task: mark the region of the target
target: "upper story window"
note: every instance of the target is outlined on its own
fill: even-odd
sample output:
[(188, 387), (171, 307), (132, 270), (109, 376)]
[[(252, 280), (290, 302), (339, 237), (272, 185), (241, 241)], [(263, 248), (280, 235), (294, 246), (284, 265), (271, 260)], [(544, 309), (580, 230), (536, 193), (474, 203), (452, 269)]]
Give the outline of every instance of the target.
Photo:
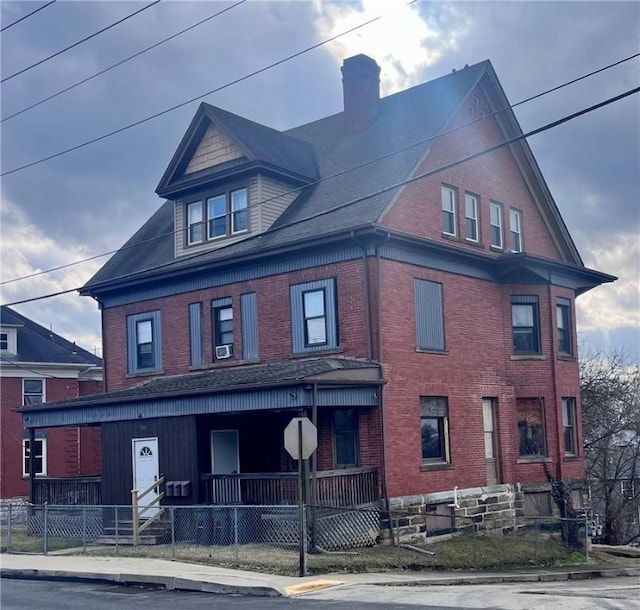
[(154, 311), (127, 316), (128, 369), (129, 374), (148, 373), (160, 371), (162, 367), (161, 356), (161, 335), (160, 312)]
[(477, 196), (472, 194), (466, 193), (465, 196), (465, 236), (468, 241), (479, 242), (479, 217), (478, 212), (479, 206), (478, 204), (479, 200)]
[(457, 191), (452, 187), (442, 185), (441, 190), (442, 218), (442, 231), (444, 234), (453, 236), (457, 235), (457, 221), (456, 217), (457, 211)]
[(231, 297), (227, 297), (212, 301), (214, 356), (216, 360), (229, 358), (233, 355), (234, 333), (234, 319), (232, 301)]
[(501, 204), (494, 202), (490, 202), (490, 215), (491, 237), (491, 246), (502, 249), (504, 247), (503, 242), (503, 210)]
[(513, 345), (513, 350), (514, 354), (536, 354), (540, 352), (539, 319), (538, 296), (512, 296), (511, 301), (511, 310)]
[(510, 248), (512, 252), (522, 252), (523, 249), (522, 244), (522, 214), (518, 209), (511, 208), (509, 211), (510, 233)]
[(557, 326), (558, 348), (558, 353), (565, 355), (572, 355), (571, 304), (568, 299), (558, 298), (556, 302), (556, 318)]
[(4, 354), (17, 354), (17, 328), (8, 328), (4, 327), (0, 332), (0, 351)]
[(294, 285), (290, 287), (292, 325), (292, 345), (294, 353), (337, 348), (339, 344), (337, 304), (335, 279), (328, 279)]
[(442, 284), (425, 280), (415, 279), (414, 284), (415, 317), (416, 327), (416, 348), (426, 350), (441, 351), (445, 350), (444, 315)]
[(41, 404), (45, 399), (45, 380), (40, 378), (41, 379), (23, 379), (23, 405), (27, 406), (32, 405)]
[(199, 244), (206, 240), (213, 240), (248, 231), (248, 193), (246, 188), (241, 188), (209, 197), (204, 200), (193, 201), (186, 204), (187, 229), (186, 234), (187, 245)]

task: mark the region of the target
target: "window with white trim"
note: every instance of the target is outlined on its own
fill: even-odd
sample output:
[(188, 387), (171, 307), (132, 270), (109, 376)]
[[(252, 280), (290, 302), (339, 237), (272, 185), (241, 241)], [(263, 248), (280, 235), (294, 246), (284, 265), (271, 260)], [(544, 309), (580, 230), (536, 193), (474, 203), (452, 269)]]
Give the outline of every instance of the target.
[(0, 351), (7, 351), (8, 349), (8, 333), (4, 332), (0, 332)]
[(442, 185), (441, 190), (442, 220), (442, 231), (444, 234), (453, 236), (457, 235), (457, 221), (456, 217), (457, 213), (457, 191), (453, 187)]
[(465, 197), (465, 236), (468, 241), (479, 242), (479, 227), (478, 218), (479, 200), (477, 196), (466, 192)]
[(503, 247), (503, 212), (501, 204), (494, 202), (490, 202), (490, 217), (491, 239), (491, 246), (502, 249)]
[(162, 351), (160, 311), (153, 311), (127, 316), (128, 367), (129, 374), (159, 372), (162, 368)]
[(22, 440), (22, 476), (29, 476), (30, 460), (34, 459), (34, 471), (35, 475), (44, 476), (47, 474), (46, 445), (46, 438), (39, 438), (34, 440), (34, 451), (31, 452), (30, 442), (27, 438)]
[(562, 398), (562, 415), (563, 425), (564, 447), (565, 456), (574, 456), (578, 455), (576, 423), (576, 403), (574, 398)]
[(522, 244), (522, 213), (518, 210), (511, 207), (509, 211), (510, 231), (510, 248), (511, 252), (522, 252), (523, 249)]
[(334, 279), (328, 279), (294, 285), (290, 287), (292, 325), (292, 341), (293, 353), (323, 350), (337, 348), (339, 344), (336, 284)]
[(45, 380), (41, 378), (36, 379), (23, 379), (23, 400), (22, 404), (26, 406), (34, 405), (43, 403), (45, 399)]
[(240, 188), (186, 203), (186, 246), (194, 245), (242, 233), (248, 231), (249, 227), (248, 192), (246, 188)]
[(234, 332), (234, 316), (231, 296), (212, 300), (212, 315), (213, 337), (215, 349), (214, 348), (214, 359), (225, 359), (233, 356)]
[(17, 354), (17, 328), (4, 327), (0, 332), (0, 352), (6, 355), (13, 355)]

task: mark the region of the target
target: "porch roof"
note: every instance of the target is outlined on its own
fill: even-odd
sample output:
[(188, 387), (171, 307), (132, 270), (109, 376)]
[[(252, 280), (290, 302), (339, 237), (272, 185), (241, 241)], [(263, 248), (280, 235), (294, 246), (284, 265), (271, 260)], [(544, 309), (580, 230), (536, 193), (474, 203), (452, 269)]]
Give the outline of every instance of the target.
[(197, 414), (215, 414), (278, 409), (298, 409), (313, 406), (312, 384), (317, 384), (316, 405), (321, 406), (374, 406), (378, 404), (378, 388), (383, 382), (380, 364), (373, 362), (336, 358), (325, 358), (292, 362), (217, 369), (156, 378), (133, 388), (20, 408), (24, 427), (35, 428), (77, 425), (94, 425), (106, 422)]

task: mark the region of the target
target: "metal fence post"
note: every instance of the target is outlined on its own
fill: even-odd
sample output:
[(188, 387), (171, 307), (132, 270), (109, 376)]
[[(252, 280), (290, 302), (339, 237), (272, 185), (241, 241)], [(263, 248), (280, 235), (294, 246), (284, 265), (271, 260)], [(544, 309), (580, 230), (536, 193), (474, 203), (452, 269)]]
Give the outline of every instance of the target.
[(43, 509), (44, 507), (43, 526), (43, 554), (47, 556), (48, 550), (48, 504), (44, 502)]
[(171, 538), (171, 560), (175, 560), (175, 507), (171, 505), (170, 509)]
[(83, 544), (83, 554), (86, 554), (87, 534), (87, 519), (86, 506), (83, 506), (82, 510), (83, 518), (82, 524), (83, 524), (82, 536)]
[[(400, 542), (399, 523), (400, 518), (396, 518), (396, 528), (395, 526), (396, 533), (395, 540), (397, 552), (397, 569), (402, 571), (401, 552)], [(390, 517), (391, 519), (391, 514)]]
[(116, 555), (120, 554), (119, 553), (119, 506), (115, 505), (115, 539), (116, 537), (115, 545)]
[(536, 515), (534, 518), (534, 542), (535, 556), (536, 564), (538, 561), (538, 538), (539, 534), (538, 523), (538, 518)]
[(8, 516), (7, 533), (6, 550), (7, 554), (11, 552), (12, 542), (12, 509), (13, 505), (9, 503), (8, 510)]
[(584, 518), (584, 553), (585, 561), (588, 562), (589, 560), (589, 537), (588, 524), (587, 511), (585, 511)]
[(238, 507), (234, 505), (233, 509), (234, 519), (234, 548), (235, 562), (238, 563), (239, 553), (239, 547), (238, 524)]

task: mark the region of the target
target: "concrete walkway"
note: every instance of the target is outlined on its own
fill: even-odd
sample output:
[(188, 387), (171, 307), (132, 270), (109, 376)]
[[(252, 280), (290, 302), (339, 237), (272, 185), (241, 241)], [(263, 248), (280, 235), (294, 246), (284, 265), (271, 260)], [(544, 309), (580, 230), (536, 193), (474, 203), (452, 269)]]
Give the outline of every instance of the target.
[(512, 582), (530, 582), (629, 576), (640, 577), (640, 566), (579, 566), (568, 568), (547, 568), (515, 570), (500, 572), (404, 572), (314, 575), (301, 578), (275, 575), (148, 558), (90, 557), (79, 555), (28, 555), (2, 554), (0, 558), (0, 575), (4, 578), (82, 579), (106, 581), (124, 584), (142, 584), (162, 586), (168, 589), (261, 596), (292, 596), (340, 585), (374, 584), (387, 586), (481, 584)]

